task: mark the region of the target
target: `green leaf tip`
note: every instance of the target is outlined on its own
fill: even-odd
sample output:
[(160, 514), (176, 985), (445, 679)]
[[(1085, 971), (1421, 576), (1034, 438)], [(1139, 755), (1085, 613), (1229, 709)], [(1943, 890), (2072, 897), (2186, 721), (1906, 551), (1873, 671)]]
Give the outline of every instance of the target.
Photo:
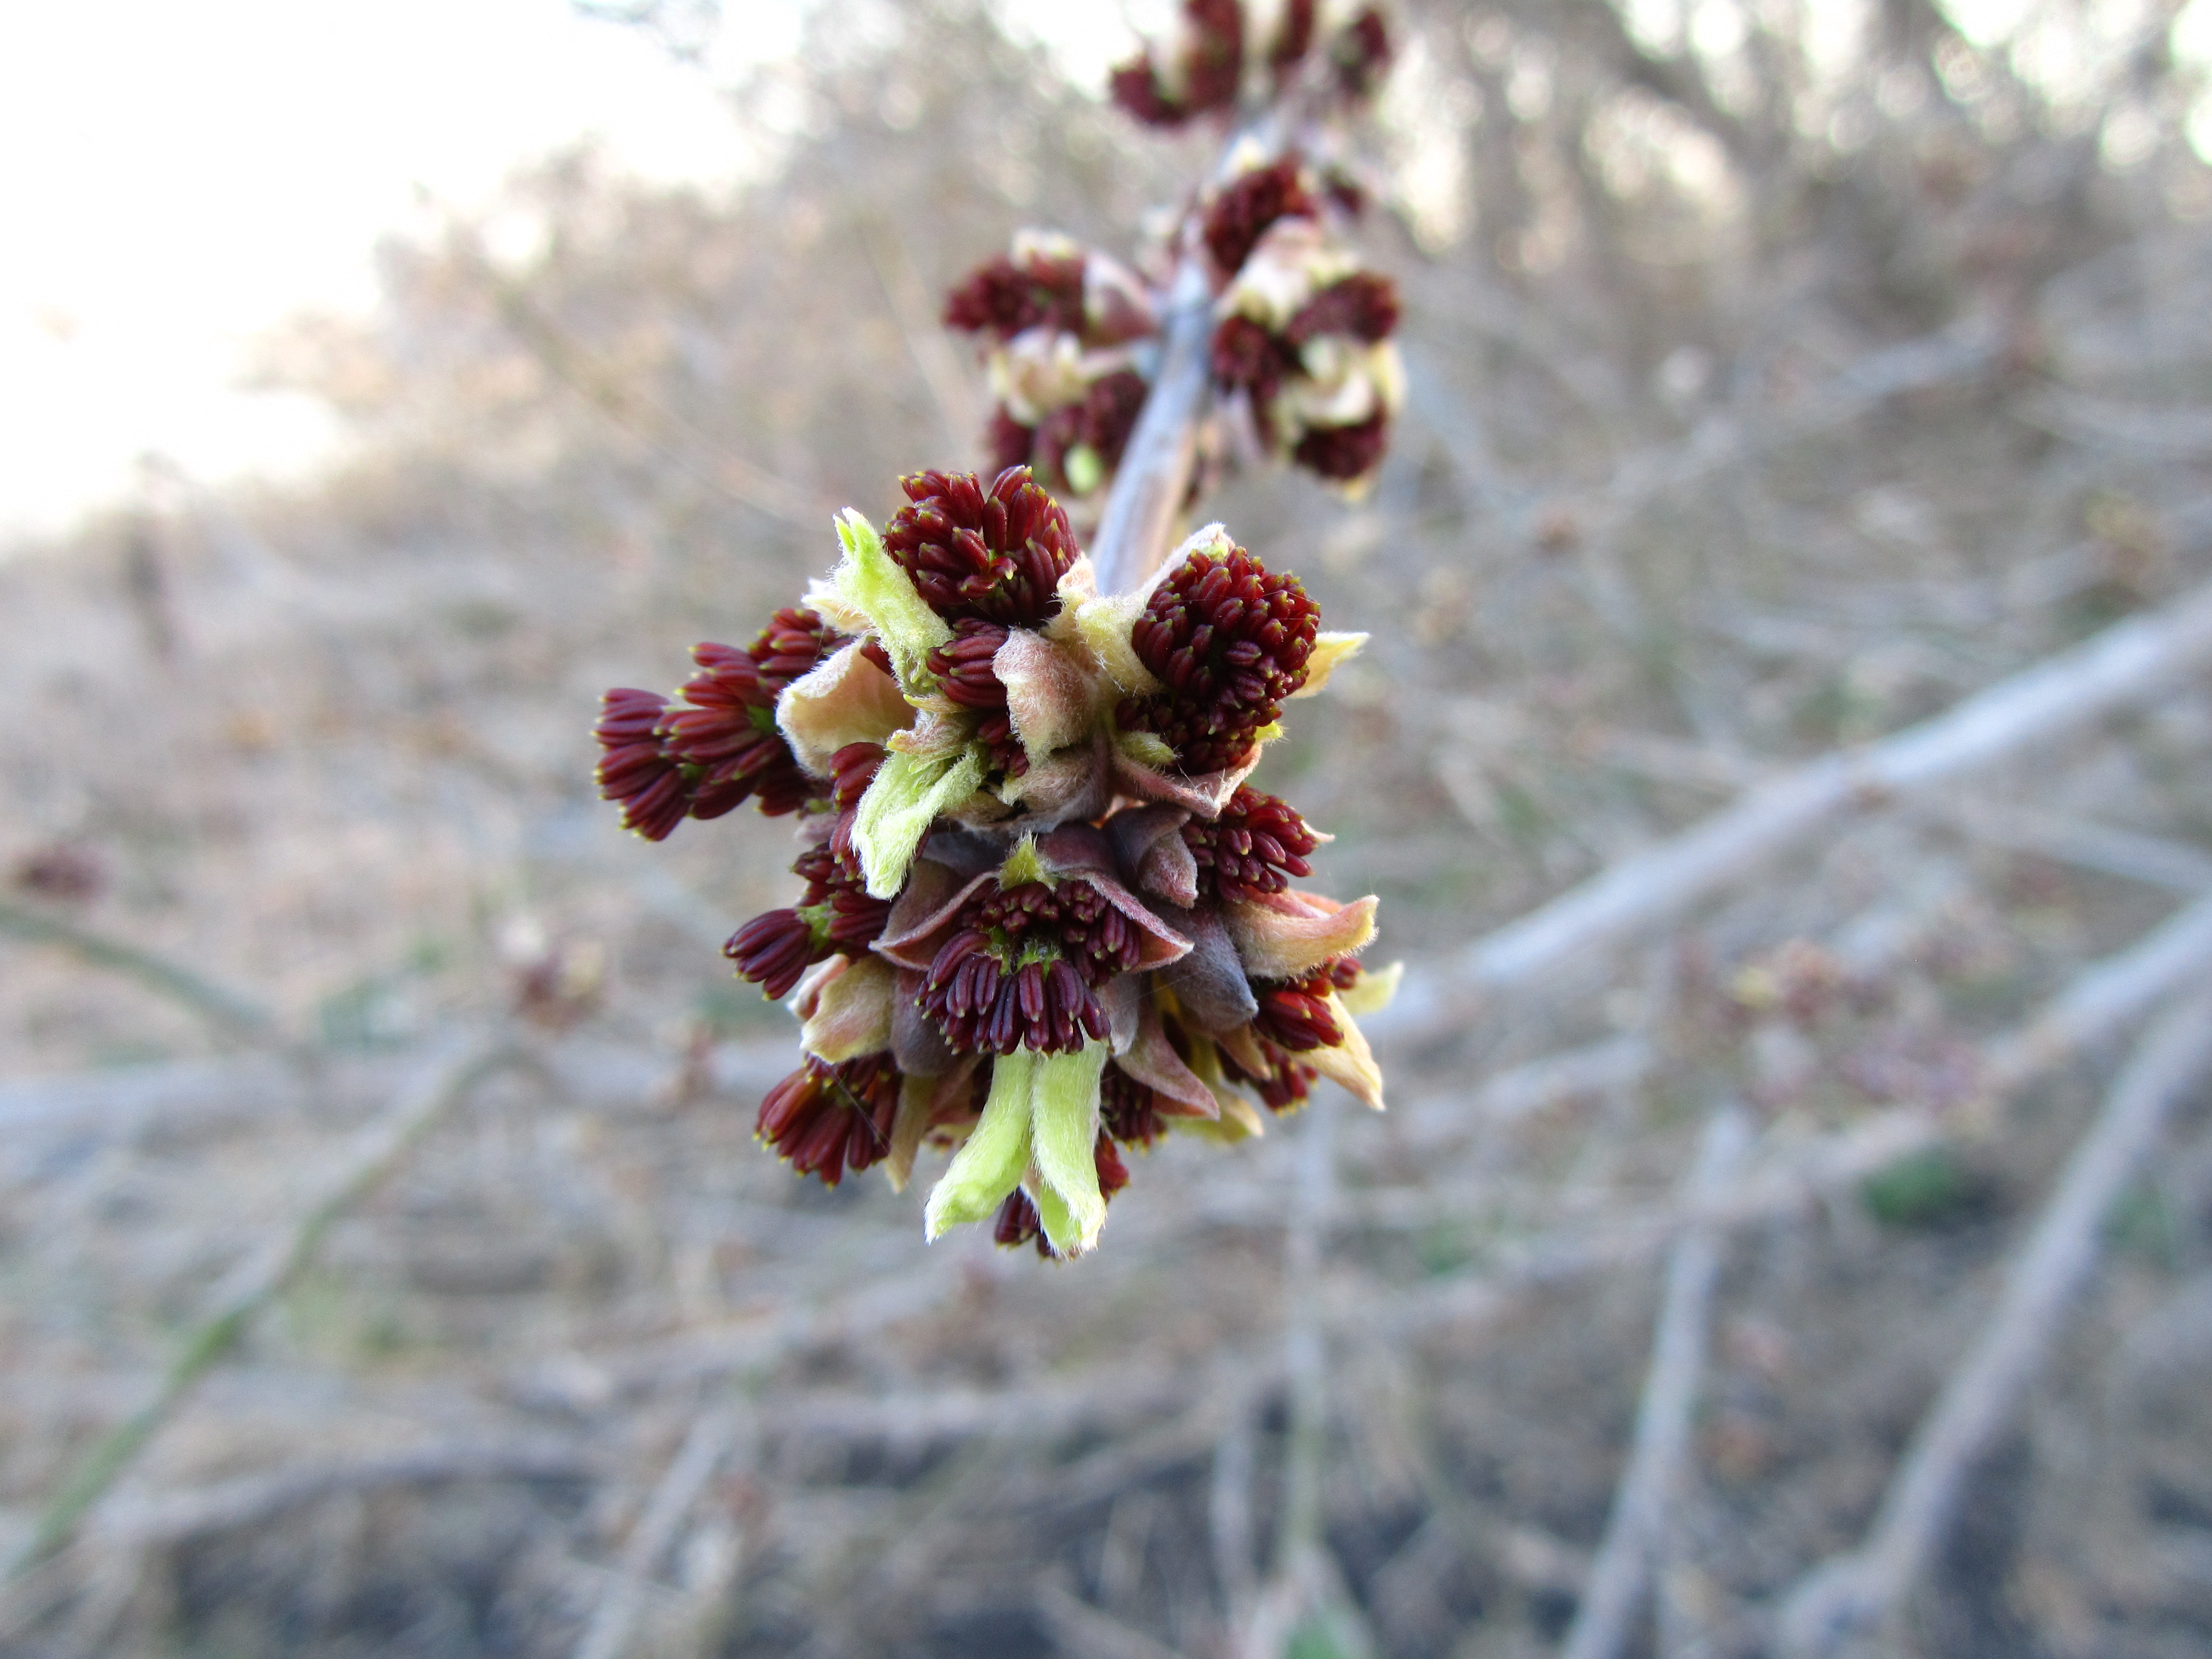
[(983, 778), (983, 757), (973, 744), (949, 756), (895, 751), (887, 757), (857, 805), (853, 837), (860, 856), (869, 895), (885, 901), (897, 896), (923, 836), (937, 817), (975, 794)]
[(877, 531), (857, 509), (846, 508), (835, 522), (844, 556), (831, 580), (837, 594), (867, 617), (891, 659), (898, 684), (909, 696), (919, 695), (929, 683), (926, 660), (930, 651), (951, 641), (952, 629), (921, 598), (906, 571), (885, 551)]
[(1106, 1212), (1106, 1202), (1098, 1185), (1094, 1148), (1097, 1133), (1101, 1076), (1111, 1048), (1106, 1042), (1092, 1042), (1079, 1051), (1048, 1056), (1036, 1064), (1032, 1087), (1032, 1155), (1043, 1183), (1033, 1193), (1048, 1240), (1056, 1253), (1065, 1258), (1095, 1248)]
[(1049, 878), (1036, 852), (1034, 833), (1024, 835), (1004, 861), (998, 873), (998, 883), (1002, 890), (1035, 883), (1048, 883)]
[(925, 1209), (926, 1238), (933, 1241), (955, 1224), (988, 1219), (1024, 1179), (1031, 1153), (1031, 1085), (1038, 1058), (1027, 1051), (1018, 1051), (995, 1060), (990, 1093), (981, 1117), (930, 1193)]

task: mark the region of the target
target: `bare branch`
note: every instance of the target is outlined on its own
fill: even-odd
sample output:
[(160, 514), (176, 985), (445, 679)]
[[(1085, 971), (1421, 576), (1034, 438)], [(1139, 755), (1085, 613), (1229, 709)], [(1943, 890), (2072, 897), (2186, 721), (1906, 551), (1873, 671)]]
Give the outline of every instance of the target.
[(2174, 1007), (2154, 1027), (2112, 1088), (2097, 1122), (2076, 1148), (2010, 1275), (1997, 1308), (1917, 1431), (1859, 1549), (1821, 1565), (1800, 1580), (1784, 1601), (1780, 1628), (1785, 1651), (1807, 1656), (1834, 1652), (1855, 1636), (1874, 1631), (1893, 1615), (1932, 1558), (1956, 1512), (1966, 1479), (2013, 1416), (2056, 1340), (2067, 1305), (2088, 1279), (2099, 1255), (2101, 1225), (2119, 1193), (2151, 1151), (2168, 1115), (2212, 1060), (2212, 994), (2201, 994)]
[(66, 950), (89, 965), (121, 973), (193, 1011), (232, 1040), (252, 1046), (278, 1041), (280, 1033), (275, 1016), (254, 998), (225, 986), (193, 969), (133, 945), (101, 935), (60, 917), (0, 898), (0, 933)]
[(643, 1602), (647, 1583), (671, 1546), (699, 1497), (730, 1452), (742, 1423), (743, 1407), (725, 1401), (707, 1408), (696, 1418), (684, 1442), (665, 1471), (624, 1547), (618, 1569), (577, 1648), (575, 1659), (618, 1659), (627, 1650)]
[(1454, 1030), (1481, 994), (1538, 982), (1585, 951), (1612, 945), (1672, 919), (1854, 811), (1941, 783), (2021, 752), (2033, 744), (2048, 744), (2165, 688), (2212, 659), (2212, 588), (2199, 588), (2161, 612), (2126, 621), (1969, 698), (1943, 715), (1853, 752), (1832, 754), (1750, 792), (1739, 805), (1669, 842), (1633, 855), (1467, 948), (1442, 973), (1410, 978), (1406, 993), (1373, 1025), (1400, 1042), (1433, 1041)]
[(416, 1086), (355, 1138), (351, 1149), (289, 1227), (244, 1261), (217, 1287), (210, 1310), (173, 1360), (153, 1399), (101, 1438), (72, 1468), (40, 1516), (27, 1540), (6, 1565), (4, 1580), (11, 1582), (62, 1543), (250, 1324), (309, 1265), (332, 1224), (391, 1175), (420, 1139), (489, 1075), (519, 1060), (519, 1051), (501, 1039), (474, 1042), (428, 1068)]
[(1197, 427), (1207, 386), (1213, 308), (1200, 258), (1186, 254), (1170, 296), (1162, 365), (1124, 453), (1091, 550), (1101, 592), (1117, 592), (1139, 585), (1168, 554), (1172, 526), (1187, 493), (1195, 453)]
[[(1562, 1652), (1563, 1659), (1611, 1659), (1627, 1644), (1632, 1619), (1643, 1595), (1688, 1449), (1691, 1423), (1704, 1369), (1711, 1305), (1722, 1264), (1722, 1236), (1707, 1223), (1688, 1228), (1674, 1245), (1649, 1370), (1638, 1408), (1632, 1451), (1618, 1487), (1608, 1526)], [(1717, 1109), (1708, 1125), (1688, 1190), (1693, 1207), (1717, 1200), (1733, 1182), (1753, 1140), (1750, 1115), (1733, 1101)]]

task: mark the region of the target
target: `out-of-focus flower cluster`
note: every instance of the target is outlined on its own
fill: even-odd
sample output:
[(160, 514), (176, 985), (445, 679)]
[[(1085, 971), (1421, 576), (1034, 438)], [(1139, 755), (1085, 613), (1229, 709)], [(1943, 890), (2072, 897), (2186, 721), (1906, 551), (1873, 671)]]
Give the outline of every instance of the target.
[(1088, 503), (1101, 497), (1120, 461), (1145, 400), (1156, 352), (1141, 349), (1159, 330), (1152, 299), (1142, 280), (1121, 263), (1058, 234), (1030, 231), (1017, 234), (1011, 252), (977, 269), (948, 295), (943, 316), (947, 325), (975, 335), (982, 342), (994, 404), (986, 440), (992, 471), (1028, 464), (1041, 483), (1063, 500)]
[(878, 1163), (902, 1188), (926, 1144), (954, 1149), (925, 1209), (931, 1237), (958, 1221), (992, 1221), (999, 1242), (1070, 1256), (1096, 1243), (1109, 1199), (1129, 1180), (1122, 1153), (1176, 1130), (1229, 1142), (1263, 1132), (1263, 1112), (1292, 1109), (1326, 1077), (1379, 1109), (1382, 1082), (1354, 1018), (1387, 1000), (1397, 976), (1358, 963), (1374, 933), (1375, 899), (1344, 903), (1293, 888), (1322, 839), (1288, 804), (1246, 783), (1288, 700), (1316, 692), (1365, 636), (1327, 633), (1296, 577), (1272, 572), (1216, 526), (1198, 532), (1139, 590), (1101, 595), (1060, 505), (1018, 465), (995, 477), (924, 471), (902, 481), (908, 502), (879, 533), (854, 511), (840, 519), (842, 562), (746, 649), (699, 646), (700, 672), (672, 698), (624, 689), (606, 694), (599, 781), (630, 829), (657, 841), (687, 817), (714, 817), (750, 795), (766, 812), (799, 815), (800, 901), (746, 923), (726, 947), (742, 975), (790, 1003), (802, 1022), (803, 1065), (763, 1103), (758, 1133), (797, 1169), (829, 1182)]
[(1381, 13), (1373, 6), (1334, 7), (1312, 0), (1186, 0), (1170, 33), (1115, 70), (1111, 83), (1113, 97), (1128, 113), (1150, 125), (1176, 127), (1206, 114), (1278, 98), (1308, 64), (1320, 70), (1318, 79), (1335, 95), (1358, 100), (1371, 96), (1389, 62), (1391, 46)]
[[(1215, 411), (1249, 434), (1246, 442), (1355, 494), (1371, 480), (1387, 449), (1390, 424), (1403, 400), (1404, 377), (1394, 337), (1401, 309), (1394, 282), (1364, 267), (1339, 231), (1359, 204), (1350, 182), (1293, 154), (1275, 157), (1247, 145), (1232, 156), (1225, 178), (1200, 198), (1195, 248), (1216, 297), (1209, 354)], [(947, 296), (945, 322), (981, 339), (996, 402), (986, 440), (994, 470), (1023, 464), (1087, 518), (1095, 516), (1128, 445), (1158, 363), (1162, 301), (1128, 266), (1060, 236), (1022, 232), (1010, 253), (975, 270)]]
[(1203, 204), (1202, 238), (1219, 292), (1211, 349), (1213, 380), (1222, 397), (1243, 399), (1263, 445), (1333, 483), (1356, 490), (1371, 480), (1387, 447), (1390, 424), (1404, 399), (1404, 374), (1393, 336), (1401, 312), (1395, 283), (1365, 268), (1331, 225), (1344, 211), (1344, 193), (1296, 154), (1271, 158), (1254, 149), (1233, 158), (1230, 174)]

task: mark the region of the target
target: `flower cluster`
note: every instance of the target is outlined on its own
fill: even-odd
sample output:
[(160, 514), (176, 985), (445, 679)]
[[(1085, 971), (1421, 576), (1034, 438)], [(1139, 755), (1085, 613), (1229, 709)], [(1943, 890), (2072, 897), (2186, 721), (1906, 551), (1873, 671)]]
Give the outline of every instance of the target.
[(994, 259), (970, 274), (947, 297), (943, 318), (948, 326), (979, 337), (995, 402), (986, 437), (994, 471), (1028, 464), (1046, 487), (1081, 504), (1101, 497), (1117, 467), (1146, 398), (1154, 354), (1146, 348), (1159, 327), (1150, 296), (1139, 277), (1121, 263), (1055, 234), (1025, 230), (1016, 236), (1010, 255)]
[(787, 686), (810, 672), (839, 641), (811, 610), (781, 610), (749, 649), (702, 642), (692, 653), (700, 672), (671, 698), (629, 687), (609, 690), (594, 733), (604, 750), (597, 775), (603, 798), (623, 803), (623, 825), (653, 841), (663, 840), (686, 817), (718, 818), (752, 797), (769, 816), (793, 814), (822, 792), (818, 782), (796, 764), (776, 730), (775, 708)]
[(1269, 158), (1254, 151), (1206, 203), (1202, 236), (1219, 289), (1210, 366), (1218, 392), (1246, 399), (1259, 434), (1271, 449), (1333, 483), (1356, 489), (1372, 477), (1387, 445), (1389, 423), (1403, 399), (1403, 373), (1393, 337), (1401, 313), (1395, 286), (1388, 277), (1363, 268), (1327, 222), (1339, 196), (1297, 155)]
[[(1341, 97), (1361, 100), (1372, 95), (1389, 60), (1389, 40), (1380, 12), (1368, 5), (1332, 27), (1319, 0), (1186, 0), (1172, 36), (1114, 71), (1112, 96), (1127, 112), (1149, 125), (1174, 128), (1212, 112), (1234, 109), (1243, 99), (1259, 100), (1280, 94), (1307, 62), (1318, 62), (1325, 86)], [(1312, 51), (1317, 38), (1328, 42), (1318, 55)]]
[[(1343, 903), (1292, 888), (1322, 840), (1290, 805), (1246, 783), (1288, 700), (1316, 692), (1365, 636), (1325, 633), (1304, 588), (1209, 526), (1134, 592), (1102, 596), (1060, 507), (1023, 466), (994, 478), (926, 471), (902, 481), (908, 501), (880, 532), (849, 510), (837, 524), (844, 559), (747, 653), (701, 647), (702, 675), (669, 703), (641, 691), (610, 693), (601, 782), (634, 829), (657, 840), (682, 818), (726, 811), (741, 780), (767, 811), (799, 810), (800, 902), (748, 921), (726, 947), (742, 975), (790, 1003), (802, 1022), (803, 1065), (763, 1103), (757, 1130), (796, 1169), (830, 1183), (878, 1162), (902, 1188), (925, 1145), (955, 1149), (925, 1208), (931, 1237), (958, 1222), (990, 1221), (1000, 1243), (1069, 1256), (1096, 1244), (1109, 1198), (1130, 1179), (1121, 1149), (1149, 1147), (1171, 1129), (1234, 1142), (1328, 1078), (1379, 1109), (1382, 1083), (1355, 1018), (1386, 1001), (1397, 976), (1358, 964), (1374, 932), (1375, 899)], [(776, 751), (736, 763), (738, 723)], [(1006, 302), (1010, 317), (1057, 302), (1047, 293)]]

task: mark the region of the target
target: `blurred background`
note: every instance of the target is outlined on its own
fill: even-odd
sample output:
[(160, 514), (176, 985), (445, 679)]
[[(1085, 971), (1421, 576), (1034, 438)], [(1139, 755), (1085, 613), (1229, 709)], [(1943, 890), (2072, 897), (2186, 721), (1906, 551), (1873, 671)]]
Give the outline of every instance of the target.
[[(599, 691), (677, 683), (696, 640), (743, 641), (832, 558), (831, 511), (890, 512), (900, 471), (976, 463), (987, 394), (939, 296), (1031, 223), (1125, 253), (1208, 166), (1218, 137), (1143, 132), (1101, 100), (1106, 73), (1170, 7), (1009, 0), (19, 8), (1, 27), (0, 434), (0, 1652), (31, 1654), (1420, 1656), (1782, 1653), (1815, 1570), (1875, 1532), (1896, 1544), (1873, 1652), (2174, 1656), (2212, 1650), (2212, 1139), (2187, 1054), (2212, 976), (2212, 0), (1394, 0), (1395, 64), (1367, 134), (1366, 256), (1401, 283), (1411, 394), (1377, 489), (1350, 504), (1287, 472), (1236, 480), (1205, 509), (1374, 643), (1271, 750), (1261, 780), (1330, 833), (1313, 886), (1383, 898), (1380, 958), (1407, 962), (1404, 1008), (1376, 1025), (1393, 1109), (1379, 1118), (1328, 1098), (1234, 1151), (1176, 1142), (1137, 1162), (1096, 1257), (1056, 1267), (969, 1231), (924, 1249), (916, 1194), (799, 1181), (750, 1141), (760, 1092), (795, 1062), (788, 1018), (727, 975), (721, 940), (788, 889), (786, 828), (747, 814), (636, 842), (591, 786)], [(1936, 1525), (1896, 1522), (1900, 1460), (1942, 1493)]]

